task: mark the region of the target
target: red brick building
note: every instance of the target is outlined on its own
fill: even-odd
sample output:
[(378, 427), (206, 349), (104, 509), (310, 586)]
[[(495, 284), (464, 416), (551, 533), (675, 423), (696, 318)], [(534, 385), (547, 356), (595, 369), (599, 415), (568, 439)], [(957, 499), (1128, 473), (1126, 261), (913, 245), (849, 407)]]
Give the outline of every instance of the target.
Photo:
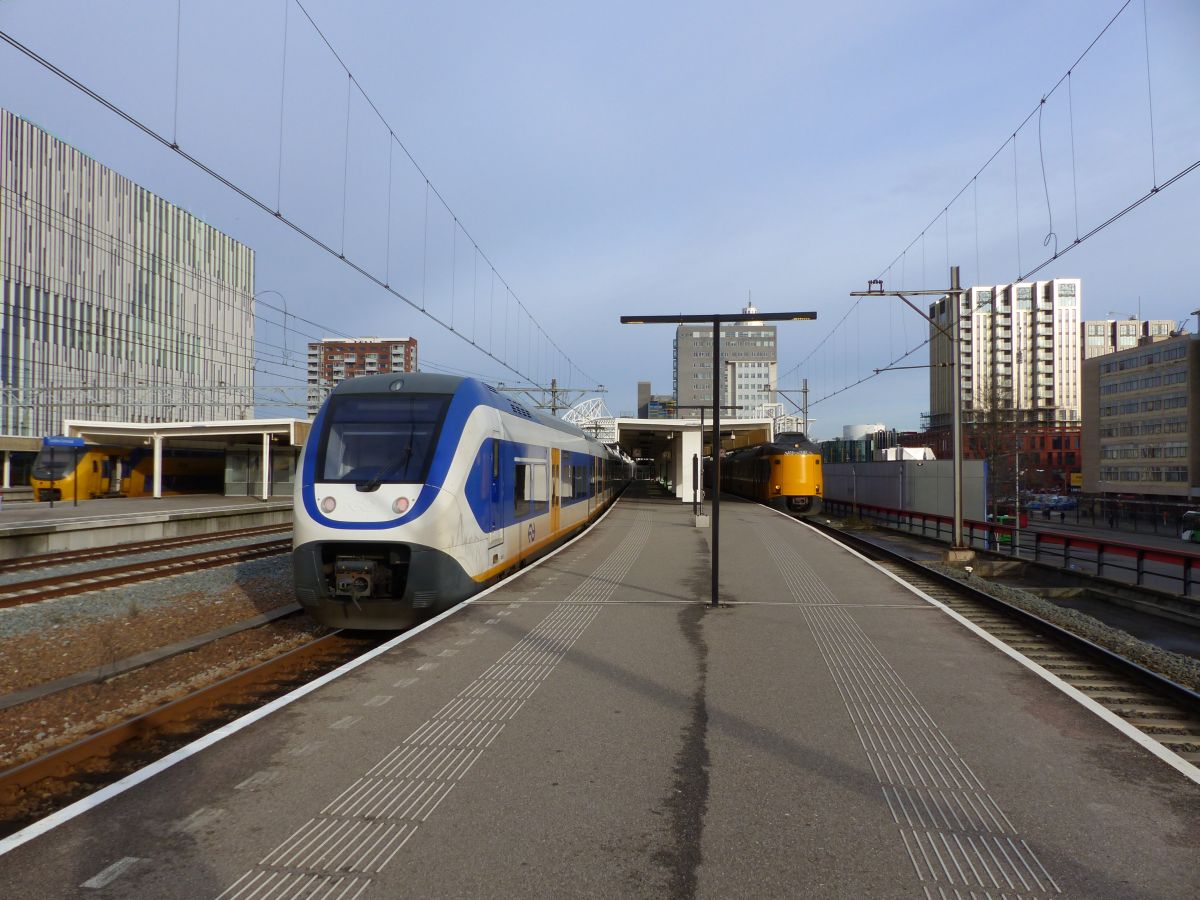
[[(1073, 486), (1079, 487), (1082, 468), (1081, 451), (1081, 428), (1023, 426), (1015, 437), (1019, 450), (1022, 491), (1051, 491), (1066, 493)], [(1013, 457), (1014, 434), (1001, 424), (994, 429), (964, 427), (963, 454), (965, 459), (992, 459), (992, 465), (1010, 473), (1016, 464)], [(951, 429), (932, 429), (925, 433), (927, 442), (939, 460), (952, 458)]]
[(308, 416), (314, 417), (324, 399), (332, 388), (346, 379), (362, 375), (416, 371), (418, 366), (418, 341), (414, 338), (331, 338), (308, 344), (307, 380), (308, 384)]

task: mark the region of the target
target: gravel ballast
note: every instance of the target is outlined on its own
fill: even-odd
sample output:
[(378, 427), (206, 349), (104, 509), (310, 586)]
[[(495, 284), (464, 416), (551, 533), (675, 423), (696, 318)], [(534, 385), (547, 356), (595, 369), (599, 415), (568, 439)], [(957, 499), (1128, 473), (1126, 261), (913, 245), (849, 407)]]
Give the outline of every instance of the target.
[[(186, 637), (206, 634), (294, 603), (290, 557), (283, 555), (0, 610), (0, 696), (170, 645)], [(6, 709), (0, 717), (0, 768), (7, 768), (143, 712), (300, 645), (328, 630), (304, 616), (293, 616), (230, 637), (115, 678), (73, 688)]]

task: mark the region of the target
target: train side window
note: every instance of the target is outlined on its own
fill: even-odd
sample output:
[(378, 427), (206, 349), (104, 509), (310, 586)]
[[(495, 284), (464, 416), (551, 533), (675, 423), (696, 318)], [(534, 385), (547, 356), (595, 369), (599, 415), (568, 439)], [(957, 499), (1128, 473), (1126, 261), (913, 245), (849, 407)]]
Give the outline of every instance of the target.
[(482, 464), (479, 479), (480, 499), (485, 503), (496, 503), (499, 499), (499, 490), (500, 452), (499, 441), (492, 439), (486, 445), (486, 451), (490, 456), (490, 465)]
[(549, 499), (549, 467), (543, 463), (528, 466), (529, 470), (527, 477), (527, 490), (531, 504), (532, 511), (539, 513), (544, 512), (548, 509)]
[(92, 472), (97, 474), (98, 470), (98, 464), (97, 460), (93, 459), (92, 462)]
[(528, 472), (529, 466), (518, 463), (515, 467), (514, 486), (514, 513), (518, 518), (527, 514), (530, 508), (529, 497)]

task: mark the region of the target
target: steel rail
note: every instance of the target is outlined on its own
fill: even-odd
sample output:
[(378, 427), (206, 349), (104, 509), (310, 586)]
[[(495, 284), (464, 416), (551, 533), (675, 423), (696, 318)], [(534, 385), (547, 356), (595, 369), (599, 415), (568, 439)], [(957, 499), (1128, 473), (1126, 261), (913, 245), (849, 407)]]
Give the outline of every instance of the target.
[[(340, 647), (349, 641), (341, 631), (336, 631), (158, 707), (150, 711), (0, 773), (0, 804), (10, 804), (21, 792), (46, 779), (71, 780), (72, 773), (87, 761), (110, 757), (119, 746), (133, 740), (152, 737), (170, 726), (185, 721), (199, 710), (219, 705), (231, 696), (281, 679), (289, 668), (300, 669), (313, 663), (316, 657), (345, 651)], [(362, 646), (348, 648), (357, 652)]]
[(117, 545), (34, 555), (0, 561), (0, 573), (5, 573), (30, 569), (43, 569), (100, 559), (172, 549), (178, 547), (217, 542), (280, 532), (290, 530), (291, 525), (269, 525), (235, 530), (142, 541)]
[(0, 710), (32, 702), (82, 686), (101, 683), (209, 645), (228, 637), (272, 624), (281, 619), (295, 617), (302, 613), (302, 607), (297, 603), (290, 603), (278, 608), (216, 630), (183, 639), (164, 646), (145, 651), (112, 663), (108, 663), (19, 690), (0, 697)]
[(182, 556), (112, 567), (93, 572), (75, 573), (14, 583), (0, 588), (0, 608), (18, 606), (63, 596), (89, 592), (256, 559), (289, 552), (292, 543), (289, 539), (202, 552)]

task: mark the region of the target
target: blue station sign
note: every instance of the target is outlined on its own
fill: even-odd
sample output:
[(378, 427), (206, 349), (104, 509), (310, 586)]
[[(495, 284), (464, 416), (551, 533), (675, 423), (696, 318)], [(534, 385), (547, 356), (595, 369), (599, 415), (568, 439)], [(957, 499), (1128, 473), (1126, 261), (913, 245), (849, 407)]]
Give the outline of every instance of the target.
[(43, 447), (54, 448), (60, 448), (79, 449), (85, 447), (85, 442), (83, 438), (79, 437), (57, 436), (47, 436), (43, 438)]

